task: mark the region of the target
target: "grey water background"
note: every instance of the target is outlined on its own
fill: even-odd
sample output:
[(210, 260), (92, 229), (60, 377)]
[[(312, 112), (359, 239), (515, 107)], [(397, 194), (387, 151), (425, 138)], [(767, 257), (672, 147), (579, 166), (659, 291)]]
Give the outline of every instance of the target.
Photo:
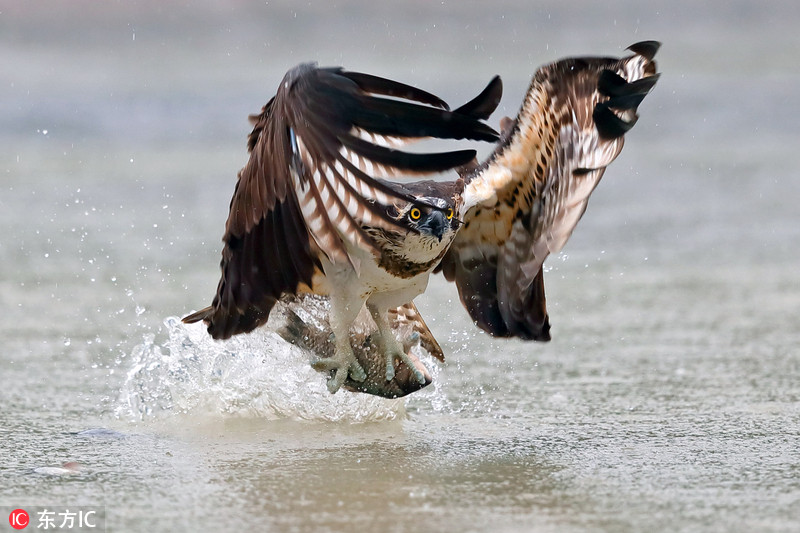
[[(183, 2), (1, 2), (0, 7), (0, 426), (0, 507), (104, 506), (108, 531), (800, 531), (800, 184), (796, 162), (800, 138), (800, 5), (795, 2), (683, 1), (654, 4), (615, 0), (604, 2)], [(383, 75), (424, 87), (457, 104), (473, 96), (496, 73), (505, 79), (505, 98), (491, 122), (515, 113), (535, 67), (568, 54), (620, 54), (625, 46), (642, 39), (661, 39), (659, 85), (640, 107), (642, 117), (590, 202), (588, 211), (562, 254), (548, 259), (546, 283), (554, 340), (545, 345), (490, 339), (475, 330), (458, 303), (455, 288), (436, 278), (417, 302), (448, 355), (446, 365), (433, 365), (436, 387), (394, 403), (351, 394), (323, 395), (322, 378), (266, 333), (226, 346), (208, 342), (169, 319), (209, 303), (217, 282), (221, 232), (237, 171), (245, 161), (246, 116), (261, 109), (287, 68), (307, 59)], [(77, 473), (59, 475), (43, 469), (72, 461), (81, 465)]]

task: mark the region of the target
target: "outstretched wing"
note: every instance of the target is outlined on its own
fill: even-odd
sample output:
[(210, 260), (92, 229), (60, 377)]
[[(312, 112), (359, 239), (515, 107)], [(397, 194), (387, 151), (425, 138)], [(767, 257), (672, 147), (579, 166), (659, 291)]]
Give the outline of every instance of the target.
[(656, 83), (658, 76), (653, 58), (659, 46), (658, 42), (648, 41), (631, 45), (632, 55), (624, 58), (568, 58), (543, 67), (535, 74), (520, 112), (494, 153), (468, 180), (463, 195), (462, 227), (441, 266), (447, 279), (456, 282), (462, 302), (480, 327), (495, 336), (514, 336), (532, 340), (549, 340), (549, 321), (546, 308), (542, 264), (546, 257), (561, 250), (585, 211), (589, 197), (599, 182), (606, 168), (622, 150), (624, 134), (636, 123), (638, 105)]
[(276, 94), (258, 115), (250, 118), (255, 124), (248, 143), (250, 158), (240, 173), (227, 220), (221, 264), (222, 275), (212, 305), (185, 318), (185, 322), (205, 321), (213, 338), (224, 338), (251, 330), (265, 322), (273, 305), (281, 296), (311, 287), (314, 273), (321, 268), (321, 256), (334, 263), (349, 262), (357, 269), (357, 262), (348, 255), (347, 244), (376, 252), (375, 244), (362, 229), (362, 224), (395, 229), (395, 222), (387, 213), (387, 207), (397, 201), (415, 201), (376, 179), (402, 175), (438, 172), (461, 166), (475, 158), (474, 149), (437, 153), (410, 153), (396, 149), (408, 139), (428, 137), (496, 141), (497, 133), (478, 119), (487, 111), (481, 102), (461, 111), (450, 112), (446, 103), (430, 93), (390, 80), (335, 68), (319, 68), (313, 64), (302, 64), (287, 73)]

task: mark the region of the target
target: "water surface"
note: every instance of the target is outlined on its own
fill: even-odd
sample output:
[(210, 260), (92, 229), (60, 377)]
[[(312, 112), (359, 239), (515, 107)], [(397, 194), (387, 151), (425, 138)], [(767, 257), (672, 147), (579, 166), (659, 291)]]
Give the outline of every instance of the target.
[[(412, 2), (403, 7), (341, 2), (334, 7), (278, 2), (257, 6), (203, 2), (183, 8), (143, 2), (97, 6), (12, 6), (0, 12), (0, 113), (0, 210), (1, 404), (0, 506), (104, 506), (112, 531), (373, 531), (795, 531), (800, 529), (800, 315), (797, 151), (800, 77), (796, 62), (800, 9), (794, 3), (676, 2), (662, 9), (620, 1), (582, 4), (505, 2), (471, 6)], [(401, 79), (431, 89), (455, 104), (470, 98), (496, 72), (504, 77), (506, 92), (499, 114), (514, 114), (535, 66), (571, 53), (613, 54), (641, 39), (661, 39), (659, 85), (641, 107), (642, 118), (594, 195), (588, 211), (563, 253), (548, 260), (546, 281), (553, 339), (549, 345), (493, 340), (476, 331), (458, 304), (455, 288), (436, 278), (417, 304), (448, 355), (445, 366), (429, 361), (436, 385), (405, 400), (389, 401), (343, 392), (331, 397), (301, 357), (264, 331), (226, 345), (195, 340), (173, 318), (210, 302), (218, 277), (219, 242), (237, 169), (245, 162), (246, 115), (263, 106), (285, 69), (310, 58)], [(36, 468), (79, 462), (78, 474), (41, 474)]]

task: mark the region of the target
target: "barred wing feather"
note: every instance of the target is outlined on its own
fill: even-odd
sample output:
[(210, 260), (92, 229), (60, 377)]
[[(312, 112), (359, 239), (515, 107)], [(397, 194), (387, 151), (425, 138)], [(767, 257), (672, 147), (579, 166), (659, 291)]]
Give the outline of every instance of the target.
[[(387, 210), (395, 201), (418, 202), (379, 179), (410, 174), (428, 174), (456, 168), (475, 159), (474, 149), (435, 153), (410, 153), (397, 149), (409, 140), (428, 137), (496, 141), (497, 133), (479, 119), (497, 106), (480, 99), (470, 108), (450, 112), (446, 103), (433, 94), (391, 80), (335, 68), (319, 68), (314, 64), (302, 64), (287, 73), (276, 93), (259, 115), (251, 117), (254, 128), (248, 139), (250, 158), (239, 174), (226, 225), (221, 264), (222, 275), (212, 305), (183, 319), (187, 322), (205, 321), (213, 338), (224, 338), (251, 330), (265, 322), (273, 305), (282, 295), (310, 289), (323, 259), (358, 266), (348, 253), (348, 245), (377, 252), (375, 244), (361, 227), (367, 225), (394, 229), (394, 222)], [(486, 90), (500, 83), (495, 79)]]
[(468, 178), (463, 194), (463, 227), (440, 266), (448, 280), (456, 281), (461, 299), (474, 321), (483, 329), (495, 336), (512, 336), (532, 340), (550, 340), (549, 321), (546, 308), (542, 265), (546, 257), (561, 250), (585, 211), (590, 195), (598, 184), (606, 168), (621, 152), (625, 134), (636, 122), (638, 105), (659, 79), (653, 58), (660, 44), (646, 40), (630, 47), (632, 54), (622, 59), (589, 57), (565, 59), (540, 68), (534, 76), (519, 113), (493, 154)]

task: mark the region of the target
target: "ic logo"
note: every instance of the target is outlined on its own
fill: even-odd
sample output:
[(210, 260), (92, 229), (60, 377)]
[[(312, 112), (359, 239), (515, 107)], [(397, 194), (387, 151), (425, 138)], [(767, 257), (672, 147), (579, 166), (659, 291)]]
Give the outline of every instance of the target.
[(29, 515), (25, 510), (21, 509), (15, 509), (9, 516), (9, 523), (13, 528), (18, 530), (23, 529), (28, 526), (29, 522)]

